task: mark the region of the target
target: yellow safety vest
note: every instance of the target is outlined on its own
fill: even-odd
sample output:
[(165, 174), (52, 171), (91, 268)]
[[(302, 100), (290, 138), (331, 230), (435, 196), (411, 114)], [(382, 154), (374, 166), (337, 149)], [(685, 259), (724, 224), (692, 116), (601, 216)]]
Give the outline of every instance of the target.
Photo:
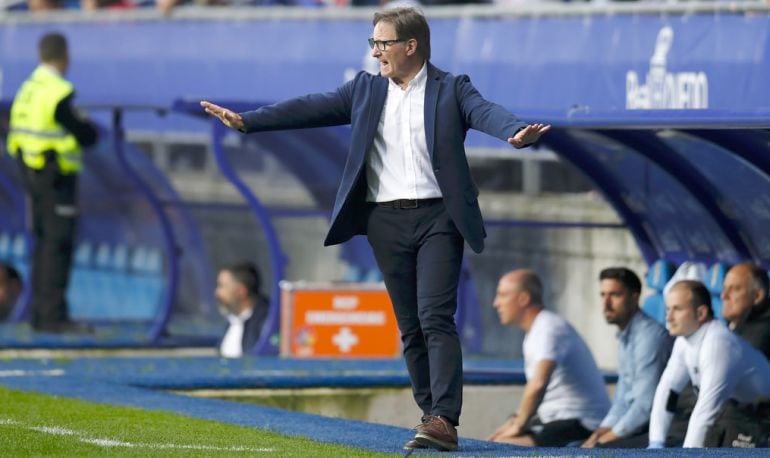
[(76, 138), (54, 119), (56, 107), (62, 100), (73, 92), (73, 85), (46, 65), (39, 65), (22, 85), (17, 93), (11, 108), (8, 141), (8, 152), (15, 157), (21, 150), (24, 163), (30, 168), (40, 170), (45, 166), (45, 151), (55, 151), (60, 171), (64, 174), (78, 173), (82, 167), (82, 154)]

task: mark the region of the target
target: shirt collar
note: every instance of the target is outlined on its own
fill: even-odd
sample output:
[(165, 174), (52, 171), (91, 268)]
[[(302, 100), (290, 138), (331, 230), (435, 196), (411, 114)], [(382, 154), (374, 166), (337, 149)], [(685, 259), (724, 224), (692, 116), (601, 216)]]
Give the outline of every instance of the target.
[(423, 65), (418, 73), (410, 84), (411, 85), (413, 84), (415, 87), (420, 86), (424, 86), (427, 79), (427, 60)]
[(245, 310), (237, 315), (233, 314), (229, 314), (228, 317), (231, 322), (233, 321), (237, 321), (243, 323), (245, 323), (253, 314), (254, 309), (252, 308)]
[(619, 330), (616, 334), (617, 339), (623, 342), (623, 343), (627, 343), (630, 336), (631, 329), (635, 321), (640, 321), (641, 310), (637, 310), (634, 314), (629, 321), (627, 326), (623, 330)]
[(689, 336), (686, 336), (685, 339), (688, 343), (688, 344), (697, 348), (699, 347), (706, 333), (708, 328), (715, 322), (715, 319), (712, 319), (700, 326), (694, 333)]
[[(408, 84), (406, 90), (409, 90), (413, 88), (417, 88), (424, 87), (427, 80), (427, 61), (425, 61), (419, 72), (415, 76)], [(388, 79), (390, 89), (401, 89), (392, 79)]]

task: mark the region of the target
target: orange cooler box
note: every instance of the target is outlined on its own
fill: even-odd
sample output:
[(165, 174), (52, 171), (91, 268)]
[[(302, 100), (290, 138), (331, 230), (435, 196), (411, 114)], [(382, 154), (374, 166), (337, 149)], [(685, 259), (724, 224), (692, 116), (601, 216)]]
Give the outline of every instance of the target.
[(390, 300), (382, 283), (323, 283), (289, 282), (283, 281), (281, 285), (281, 356), (305, 358), (388, 358), (400, 355), (400, 336)]

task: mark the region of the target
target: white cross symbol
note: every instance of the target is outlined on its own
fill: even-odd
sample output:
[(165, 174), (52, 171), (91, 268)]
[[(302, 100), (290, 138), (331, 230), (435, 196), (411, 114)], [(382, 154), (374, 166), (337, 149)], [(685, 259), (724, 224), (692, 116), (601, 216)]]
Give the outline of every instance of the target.
[(346, 353), (350, 352), (351, 348), (359, 342), (358, 336), (352, 332), (349, 327), (342, 327), (338, 333), (333, 336), (332, 341), (340, 350), (342, 353)]

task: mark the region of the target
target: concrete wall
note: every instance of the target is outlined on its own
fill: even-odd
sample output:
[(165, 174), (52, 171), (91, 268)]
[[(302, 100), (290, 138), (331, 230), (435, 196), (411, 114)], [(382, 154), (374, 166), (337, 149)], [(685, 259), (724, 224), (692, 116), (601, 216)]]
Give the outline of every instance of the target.
[[(407, 428), (412, 428), (420, 422), (421, 413), (414, 403), (410, 388), (313, 388), (311, 389), (263, 389), (241, 390), (201, 390), (183, 393), (201, 397), (210, 397), (240, 402), (244, 402), (334, 417), (358, 420)], [(484, 439), (508, 417), (516, 408), (523, 392), (523, 385), (510, 385), (508, 386), (466, 386), (464, 393), (464, 407), (458, 432), (461, 437)]]
[[(311, 388), (309, 389), (259, 389), (237, 390), (198, 390), (179, 393), (195, 396), (251, 403), (326, 416), (358, 420), (407, 428), (412, 428), (420, 422), (421, 413), (414, 402), (410, 388)], [(508, 416), (516, 411), (523, 394), (523, 385), (478, 386), (474, 385), (466, 385), (463, 394), (463, 407), (458, 434), (462, 437), (478, 439), (484, 439), (506, 420)], [(608, 386), (608, 393), (612, 393), (615, 386)]]

